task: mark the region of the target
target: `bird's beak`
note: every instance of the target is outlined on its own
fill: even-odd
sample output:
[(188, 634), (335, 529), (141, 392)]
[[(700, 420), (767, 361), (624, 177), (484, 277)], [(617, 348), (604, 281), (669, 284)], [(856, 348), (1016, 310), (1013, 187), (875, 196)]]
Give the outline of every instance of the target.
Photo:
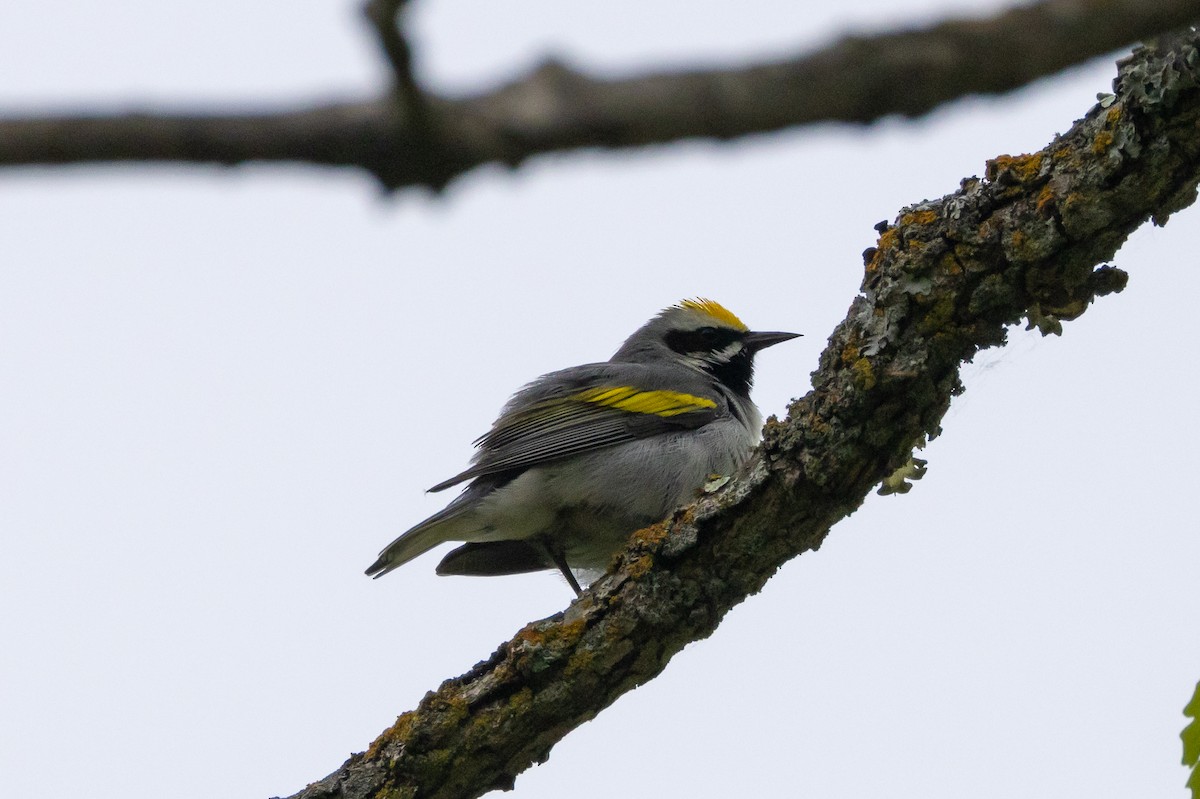
[(746, 335), (744, 340), (750, 352), (754, 353), (778, 343), (793, 339), (802, 335), (802, 334), (788, 332), (751, 332)]

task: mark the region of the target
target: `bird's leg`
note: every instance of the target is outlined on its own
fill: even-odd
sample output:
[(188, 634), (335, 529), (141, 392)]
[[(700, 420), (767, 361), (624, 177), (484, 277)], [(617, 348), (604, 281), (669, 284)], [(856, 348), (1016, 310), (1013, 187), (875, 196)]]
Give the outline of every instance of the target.
[(557, 548), (553, 547), (546, 542), (541, 543), (547, 555), (553, 563), (560, 571), (574, 591), (577, 597), (582, 595), (582, 591), (564, 556)]

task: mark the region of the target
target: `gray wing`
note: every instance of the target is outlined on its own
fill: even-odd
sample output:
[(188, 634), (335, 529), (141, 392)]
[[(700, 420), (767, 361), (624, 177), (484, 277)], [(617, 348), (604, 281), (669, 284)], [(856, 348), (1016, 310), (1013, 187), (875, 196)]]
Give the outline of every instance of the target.
[(641, 364), (595, 364), (548, 374), (517, 394), (504, 410), (492, 429), (476, 442), (479, 449), (471, 468), (429, 489), (439, 491), (473, 478), (516, 472), (571, 456), (669, 432), (700, 427), (718, 417), (723, 399), (693, 377), (689, 392), (654, 387), (663, 380)]
[[(377, 578), (452, 537), (443, 526), (466, 512), (504, 480), (528, 468), (573, 455), (668, 432), (701, 427), (716, 418), (725, 409), (724, 400), (698, 376), (678, 372), (665, 374), (660, 366), (651, 371), (641, 364), (607, 364), (577, 367), (544, 376), (521, 391), (508, 403), (493, 428), (476, 442), (479, 449), (471, 468), (429, 490), (438, 491), (474, 478), (486, 478), (473, 484), (441, 511), (407, 531), (386, 547), (366, 572)], [(551, 567), (544, 554), (518, 542), (494, 542), (484, 545), (469, 544), (450, 553), (438, 573), (486, 574), (499, 572), (482, 570), (500, 568), (512, 573)], [(659, 388), (669, 383), (673, 389)]]

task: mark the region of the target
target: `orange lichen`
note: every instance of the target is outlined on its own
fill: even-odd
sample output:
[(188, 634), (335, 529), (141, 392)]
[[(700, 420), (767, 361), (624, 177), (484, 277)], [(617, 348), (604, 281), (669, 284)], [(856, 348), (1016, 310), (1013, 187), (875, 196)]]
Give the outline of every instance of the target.
[(529, 625), (518, 633), (512, 647), (510, 647), (508, 660), (512, 665), (513, 674), (526, 675), (540, 672), (558, 663), (576, 649), (581, 638), (587, 629), (587, 620), (581, 617), (573, 620), (554, 623), (540, 622)]
[(872, 272), (876, 271), (884, 264), (885, 250), (894, 249), (898, 246), (900, 239), (897, 229), (893, 227), (880, 234), (876, 247), (871, 248), (867, 251), (870, 255), (870, 259), (866, 265), (866, 272)]
[(564, 642), (573, 645), (583, 634), (588, 626), (585, 618), (579, 618), (572, 621), (558, 623), (553, 625), (545, 631), (545, 642), (550, 643), (557, 643)]
[(1104, 130), (1097, 134), (1092, 144), (1091, 149), (1093, 154), (1100, 155), (1107, 151), (1112, 146), (1114, 139), (1113, 135), (1110, 131)]
[(1079, 192), (1074, 192), (1067, 195), (1059, 200), (1059, 206), (1065, 212), (1069, 212), (1082, 202), (1088, 202), (1087, 198)]
[(544, 637), (543, 632), (539, 627), (537, 623), (531, 623), (522, 628), (514, 637), (515, 642), (527, 643), (534, 646), (539, 646), (543, 643)]
[(899, 230), (895, 227), (890, 227), (879, 235), (878, 246), (881, 249), (893, 247), (899, 242)]
[(657, 545), (665, 538), (668, 532), (668, 525), (664, 522), (660, 522), (637, 531), (633, 536), (639, 543), (649, 545)]
[(985, 174), (989, 181), (995, 181), (1003, 177), (1009, 177), (1013, 182), (1022, 183), (1037, 177), (1041, 169), (1043, 157), (1042, 153), (1037, 153), (1017, 156), (1002, 155), (986, 161)]
[(913, 212), (903, 215), (900, 220), (900, 225), (927, 225), (933, 223), (937, 218), (937, 213), (932, 210), (924, 210)]
[(1049, 215), (1054, 208), (1056, 197), (1050, 185), (1046, 185), (1040, 192), (1036, 202), (1036, 207), (1039, 213), (1045, 215)]
[(625, 572), (635, 579), (642, 577), (652, 568), (654, 560), (651, 555), (645, 555), (628, 564), (625, 568)]

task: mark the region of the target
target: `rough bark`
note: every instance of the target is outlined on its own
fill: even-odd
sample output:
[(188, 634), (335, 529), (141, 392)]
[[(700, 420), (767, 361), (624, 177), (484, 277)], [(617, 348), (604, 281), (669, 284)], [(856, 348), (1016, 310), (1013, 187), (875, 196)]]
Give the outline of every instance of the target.
[(362, 168), (390, 189), (416, 185), (440, 189), (457, 176), (488, 162), (515, 166), (537, 154), (583, 148), (632, 148), (693, 138), (727, 139), (825, 121), (865, 123), (893, 114), (916, 116), (963, 95), (1006, 92), (1075, 64), (1200, 17), (1200, 0), (1050, 0), (983, 19), (951, 20), (925, 29), (872, 36), (848, 36), (815, 53), (742, 67), (669, 72), (616, 79), (593, 78), (554, 61), (494, 91), (457, 99), (423, 92), (413, 79), (407, 42), (392, 22), (405, 4), (397, 0), (372, 0), (366, 7), (393, 72), (393, 89), (375, 98), (250, 113), (136, 111), (0, 119), (0, 166), (55, 165), (106, 162), (204, 163), (229, 166), (264, 161)]
[(1194, 201), (1200, 174), (1200, 34), (1189, 30), (1125, 59), (1111, 96), (1037, 154), (998, 157), (988, 163), (985, 177), (965, 179), (957, 192), (903, 209), (893, 225), (881, 225), (878, 245), (866, 251), (862, 290), (829, 340), (809, 394), (791, 405), (786, 420), (768, 420), (762, 447), (749, 467), (729, 484), (663, 523), (636, 533), (618, 565), (562, 613), (529, 625), (463, 676), (447, 681), (337, 771), (295, 795), (299, 799), (366, 797), (473, 797), (495, 788), (511, 788), (517, 773), (546, 758), (553, 744), (627, 691), (655, 677), (685, 644), (709, 635), (729, 609), (758, 590), (785, 561), (819, 546), (832, 525), (854, 511), (873, 487), (907, 462), (914, 447), (939, 432), (939, 423), (960, 386), (958, 369), (980, 349), (1004, 343), (1006, 327), (1024, 320), (1048, 333), (1084, 312), (1095, 297), (1123, 288), (1126, 274), (1105, 264), (1131, 232), (1150, 218), (1159, 224)]

